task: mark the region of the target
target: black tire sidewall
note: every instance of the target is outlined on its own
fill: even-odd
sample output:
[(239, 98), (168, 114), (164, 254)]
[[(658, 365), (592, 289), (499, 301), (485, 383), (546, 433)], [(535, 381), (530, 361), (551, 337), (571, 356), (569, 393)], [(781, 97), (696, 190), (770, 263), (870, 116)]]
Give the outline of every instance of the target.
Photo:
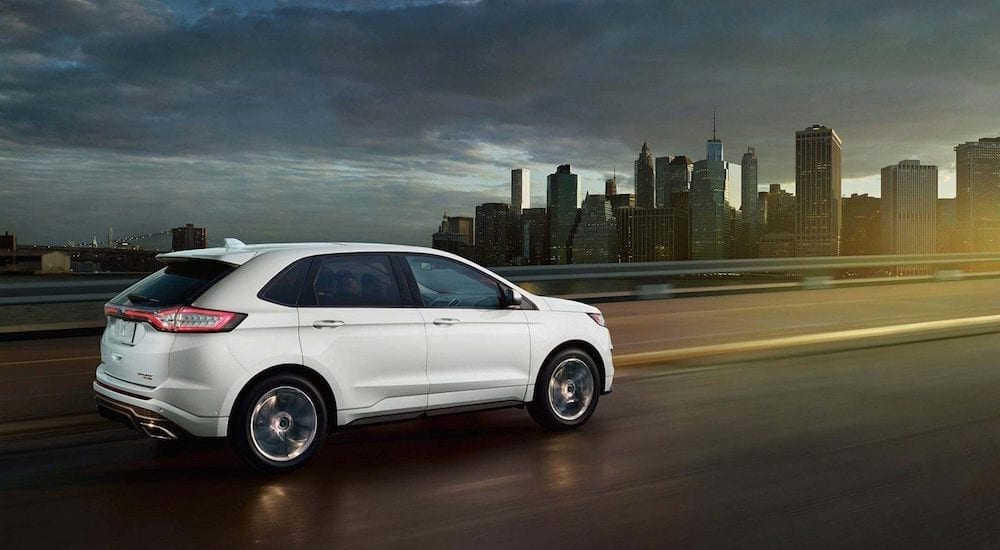
[[(600, 385), (601, 381), (595, 362), (589, 354), (577, 348), (568, 348), (557, 353), (550, 357), (539, 373), (535, 387), (532, 415), (539, 423), (548, 428), (559, 430), (576, 428), (586, 422), (596, 409), (601, 391)], [(548, 386), (555, 369), (564, 361), (571, 358), (580, 359), (587, 365), (593, 378), (594, 392), (587, 410), (581, 417), (570, 421), (565, 420), (556, 415), (549, 400)]]
[[(231, 417), (228, 430), (228, 438), (236, 454), (252, 468), (265, 473), (285, 471), (296, 469), (308, 460), (322, 444), (327, 430), (327, 412), (326, 405), (318, 388), (306, 378), (295, 374), (279, 374), (256, 382), (246, 393), (234, 409), (234, 413)], [(265, 393), (279, 386), (289, 386), (304, 391), (313, 402), (317, 415), (317, 431), (310, 446), (292, 461), (274, 461), (260, 454), (253, 442), (250, 422), (252, 411), (258, 401)]]

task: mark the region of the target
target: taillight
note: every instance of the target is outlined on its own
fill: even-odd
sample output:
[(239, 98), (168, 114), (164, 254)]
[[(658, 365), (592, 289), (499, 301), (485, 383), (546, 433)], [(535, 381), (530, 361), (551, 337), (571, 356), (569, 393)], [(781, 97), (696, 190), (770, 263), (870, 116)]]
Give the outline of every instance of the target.
[(602, 313), (587, 313), (596, 323), (602, 327), (606, 326), (604, 317)]
[(106, 315), (132, 321), (149, 323), (154, 329), (163, 332), (186, 333), (203, 333), (226, 332), (232, 330), (246, 318), (246, 314), (184, 306), (177, 306), (156, 310), (148, 310), (124, 307), (106, 304), (105, 309)]

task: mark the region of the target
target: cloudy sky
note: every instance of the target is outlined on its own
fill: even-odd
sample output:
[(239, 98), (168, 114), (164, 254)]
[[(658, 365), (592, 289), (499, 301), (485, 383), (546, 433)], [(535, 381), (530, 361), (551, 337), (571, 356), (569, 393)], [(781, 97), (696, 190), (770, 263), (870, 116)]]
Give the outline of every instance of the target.
[(248, 242), (283, 240), (369, 240), (427, 244), (443, 213), (473, 215), (476, 203), (508, 200), (511, 167), (532, 169), (532, 202), (543, 206), (545, 177), (559, 164), (571, 163), (587, 191), (603, 192), (603, 177), (617, 167), (621, 188), (631, 189), (632, 163), (645, 139), (656, 153), (703, 158), (715, 105), (727, 159), (736, 163), (748, 144), (758, 150), (761, 184), (793, 182), (794, 132), (816, 122), (835, 128), (844, 141), (844, 191), (877, 193), (879, 168), (912, 157), (940, 167), (940, 196), (954, 196), (954, 144), (1000, 134), (1000, 3), (994, 1), (931, 3), (900, 1), (859, 2), (633, 1), (389, 1), (0, 0), (0, 231), (15, 231), (21, 243), (56, 243), (105, 237), (108, 225), (119, 235), (144, 234), (187, 223), (208, 227), (210, 238), (237, 236)]

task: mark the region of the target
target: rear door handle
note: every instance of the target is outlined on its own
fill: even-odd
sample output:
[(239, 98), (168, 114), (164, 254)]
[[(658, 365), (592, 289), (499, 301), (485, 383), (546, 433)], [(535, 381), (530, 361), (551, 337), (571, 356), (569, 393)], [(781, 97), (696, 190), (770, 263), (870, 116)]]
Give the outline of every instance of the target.
[(335, 328), (340, 327), (345, 325), (344, 321), (336, 320), (320, 320), (313, 323), (313, 327), (318, 329), (325, 328)]
[(450, 318), (438, 318), (433, 320), (433, 324), (438, 325), (452, 325), (457, 324), (460, 322), (458, 319)]

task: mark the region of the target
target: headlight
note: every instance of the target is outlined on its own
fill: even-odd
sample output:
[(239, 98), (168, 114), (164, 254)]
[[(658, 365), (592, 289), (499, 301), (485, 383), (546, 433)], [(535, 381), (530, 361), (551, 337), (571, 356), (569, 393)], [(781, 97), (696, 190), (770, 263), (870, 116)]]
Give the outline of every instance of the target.
[(588, 316), (593, 319), (596, 323), (602, 327), (605, 327), (606, 325), (604, 317), (602, 313), (587, 313)]

